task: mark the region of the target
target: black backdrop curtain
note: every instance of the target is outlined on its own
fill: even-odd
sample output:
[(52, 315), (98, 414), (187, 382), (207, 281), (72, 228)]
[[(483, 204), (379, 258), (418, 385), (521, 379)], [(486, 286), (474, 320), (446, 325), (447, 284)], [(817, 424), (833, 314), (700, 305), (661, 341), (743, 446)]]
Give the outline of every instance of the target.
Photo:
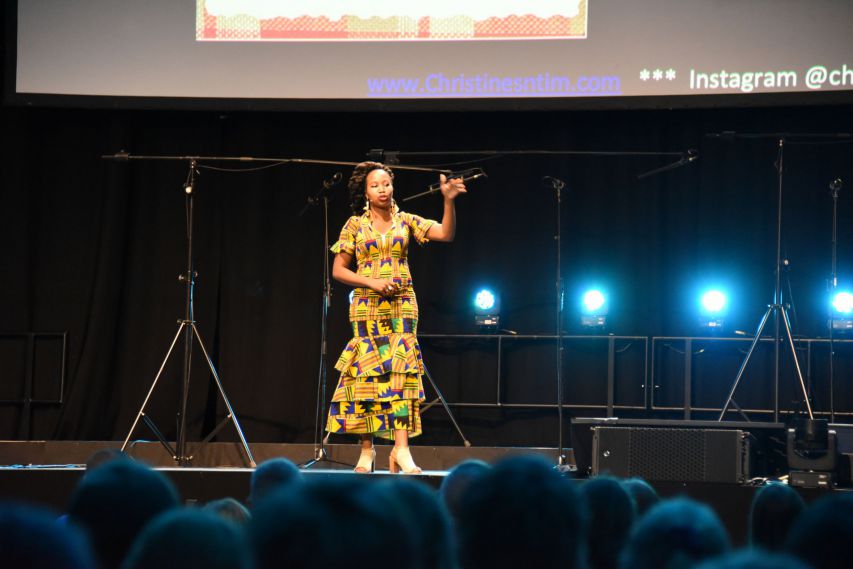
[[(99, 156), (124, 150), (137, 154), (295, 157), (358, 161), (372, 148), (406, 151), (495, 149), (504, 150), (699, 151), (698, 162), (638, 181), (636, 175), (667, 163), (666, 158), (509, 156), (478, 163), (489, 174), (459, 200), (457, 241), (412, 250), (412, 265), (421, 311), (421, 333), (474, 333), (469, 301), (476, 286), (488, 283), (502, 291), (504, 326), (528, 334), (554, 330), (555, 199), (540, 181), (547, 174), (567, 181), (562, 207), (563, 261), (569, 331), (575, 331), (574, 296), (585, 282), (604, 282), (611, 294), (611, 331), (618, 334), (685, 335), (695, 334), (693, 294), (703, 279), (719, 276), (731, 286), (733, 306), (728, 328), (751, 332), (772, 296), (776, 238), (777, 140), (733, 141), (707, 137), (712, 132), (851, 132), (853, 108), (838, 107), (625, 111), (467, 113), (318, 113), (133, 111), (3, 107), (3, 190), (0, 204), (1, 332), (68, 331), (69, 343), (65, 403), (34, 407), (31, 438), (123, 439), (183, 316), (184, 287), (176, 280), (185, 263), (185, 162), (109, 162)], [(199, 283), (195, 310), (200, 329), (250, 441), (308, 442), (312, 440), (319, 351), (323, 252), (322, 215), (318, 207), (298, 215), (307, 199), (336, 168), (287, 164), (249, 174), (203, 170), (197, 182), (194, 238)], [(853, 181), (853, 145), (846, 140), (834, 145), (788, 144), (785, 153), (783, 251), (788, 259), (798, 335), (826, 335), (826, 280), (830, 271), (831, 201), (827, 184), (836, 177)], [(460, 409), (457, 414), (477, 444), (555, 444), (554, 412)], [(215, 424), (222, 410), (202, 360), (196, 358), (190, 404), (191, 438)], [(177, 353), (149, 409), (162, 428), (173, 436), (181, 353)], [(346, 287), (335, 285), (329, 324), (329, 393), (337, 378), (331, 365), (347, 339)], [(534, 400), (553, 401), (552, 377), (537, 377), (537, 352), (505, 381)], [(853, 251), (853, 199), (844, 188), (839, 203), (839, 274), (850, 276)], [(458, 376), (437, 378), (451, 400), (494, 388), (469, 365)], [(429, 411), (424, 442), (456, 443), (441, 411)], [(432, 176), (399, 171), (395, 184), (398, 199), (426, 189)], [(343, 185), (337, 189), (330, 211), (332, 241), (350, 212)], [(0, 437), (19, 437), (20, 406), (0, 406)], [(21, 379), (14, 364), (8, 362), (2, 380), (4, 399), (19, 396)], [(407, 203), (407, 210), (430, 217), (441, 215), (440, 199), (434, 196)], [(3, 346), (0, 355), (9, 362), (20, 352)], [(135, 438), (152, 438), (141, 426)], [(220, 438), (234, 440), (228, 428)]]

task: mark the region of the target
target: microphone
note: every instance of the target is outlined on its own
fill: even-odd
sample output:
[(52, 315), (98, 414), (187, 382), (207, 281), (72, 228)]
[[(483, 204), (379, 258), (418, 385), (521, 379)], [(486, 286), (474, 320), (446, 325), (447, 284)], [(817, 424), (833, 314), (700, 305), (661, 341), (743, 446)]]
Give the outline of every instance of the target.
[(338, 184), (342, 179), (342, 172), (337, 172), (328, 180), (323, 181), (324, 188), (328, 189)]
[(829, 187), (830, 188), (832, 192), (837, 193), (843, 186), (843, 180), (840, 178), (836, 178), (830, 182)]
[(565, 186), (565, 182), (557, 178), (550, 176), (544, 176), (542, 179), (543, 186), (550, 187), (556, 190), (562, 190)]
[[(486, 173), (481, 168), (476, 168), (457, 172), (452, 172), (446, 175), (447, 180), (461, 178), (462, 182), (464, 183), (483, 177), (487, 177)], [(428, 187), (430, 194), (440, 190), (441, 186), (440, 182), (432, 184)]]

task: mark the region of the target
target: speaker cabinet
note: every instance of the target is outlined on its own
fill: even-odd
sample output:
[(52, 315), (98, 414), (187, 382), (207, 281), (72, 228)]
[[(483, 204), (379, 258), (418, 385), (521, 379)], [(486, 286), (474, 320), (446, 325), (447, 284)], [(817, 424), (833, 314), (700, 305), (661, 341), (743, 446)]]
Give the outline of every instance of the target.
[(750, 446), (748, 434), (741, 430), (628, 427), (593, 426), (592, 455), (592, 475), (608, 474), (620, 477), (639, 477), (650, 481), (742, 483), (750, 477)]

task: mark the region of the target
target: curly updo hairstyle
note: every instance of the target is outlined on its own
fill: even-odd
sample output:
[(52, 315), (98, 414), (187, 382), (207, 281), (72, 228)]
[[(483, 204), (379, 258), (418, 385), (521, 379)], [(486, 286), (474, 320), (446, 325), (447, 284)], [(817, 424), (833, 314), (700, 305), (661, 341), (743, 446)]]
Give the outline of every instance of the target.
[(369, 173), (375, 170), (380, 169), (388, 173), (393, 182), (394, 175), (393, 171), (387, 166), (378, 162), (367, 161), (361, 163), (356, 166), (349, 180), (348, 185), (350, 196), (350, 206), (354, 215), (361, 215), (364, 211), (366, 200), (365, 196), (366, 188), (366, 179)]

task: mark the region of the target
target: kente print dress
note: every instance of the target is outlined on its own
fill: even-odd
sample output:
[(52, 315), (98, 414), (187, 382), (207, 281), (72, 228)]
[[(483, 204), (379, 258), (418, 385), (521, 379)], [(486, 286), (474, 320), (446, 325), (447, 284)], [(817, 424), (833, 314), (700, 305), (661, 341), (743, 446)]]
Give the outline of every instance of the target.
[(426, 233), (435, 222), (402, 211), (393, 215), (391, 228), (383, 235), (373, 229), (369, 213), (349, 218), (342, 230), (339, 239), (331, 248), (332, 253), (345, 252), (356, 258), (358, 275), (393, 280), (398, 286), (398, 293), (391, 297), (384, 297), (368, 288), (355, 288), (348, 315), (354, 335), (344, 349), (335, 366), (341, 375), (331, 401), (326, 430), (333, 433), (370, 434), (392, 440), (394, 429), (406, 429), (410, 438), (422, 433), (419, 405), (424, 401), (422, 356), (416, 337), (418, 310), (407, 260), (407, 251), (412, 238), (419, 244), (427, 242)]

